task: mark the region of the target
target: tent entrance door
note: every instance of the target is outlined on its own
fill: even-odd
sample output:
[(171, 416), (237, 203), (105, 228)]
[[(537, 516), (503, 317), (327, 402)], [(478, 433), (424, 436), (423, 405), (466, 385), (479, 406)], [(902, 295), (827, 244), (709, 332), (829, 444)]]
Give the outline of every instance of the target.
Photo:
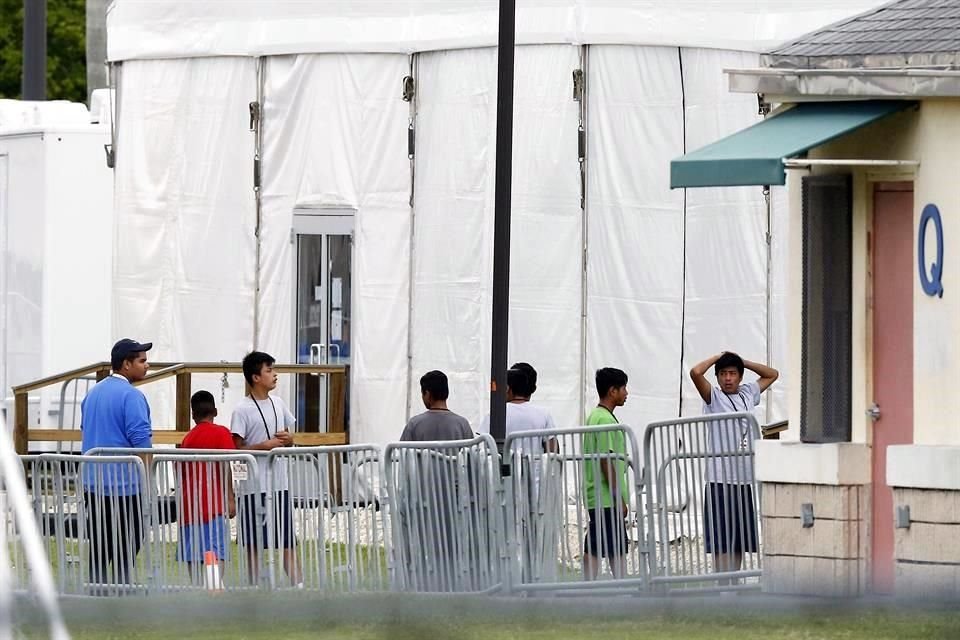
[[(295, 245), (295, 310), (294, 345), (298, 363), (315, 364), (348, 365), (351, 359), (351, 323), (352, 259), (354, 211), (349, 209), (299, 209), (294, 209), (294, 223), (292, 238)], [(328, 377), (322, 374), (297, 376), (295, 411), (299, 431), (326, 432), (329, 385)]]

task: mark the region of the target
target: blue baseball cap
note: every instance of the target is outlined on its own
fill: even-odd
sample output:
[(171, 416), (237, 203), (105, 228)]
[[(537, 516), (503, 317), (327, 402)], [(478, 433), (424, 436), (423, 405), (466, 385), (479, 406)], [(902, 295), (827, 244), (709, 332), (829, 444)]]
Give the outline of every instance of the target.
[(153, 345), (152, 343), (141, 343), (129, 338), (123, 338), (114, 344), (111, 351), (111, 359), (114, 360), (121, 358), (125, 358), (130, 355), (135, 353), (144, 352), (151, 350)]

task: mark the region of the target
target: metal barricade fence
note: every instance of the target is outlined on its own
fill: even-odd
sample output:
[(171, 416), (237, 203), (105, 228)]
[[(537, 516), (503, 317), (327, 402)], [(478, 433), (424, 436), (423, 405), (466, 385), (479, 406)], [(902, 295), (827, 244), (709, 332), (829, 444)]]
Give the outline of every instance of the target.
[(302, 584), (305, 589), (332, 592), (385, 591), (390, 588), (388, 565), (389, 549), (386, 503), (381, 496), (381, 456), (379, 448), (369, 444), (274, 449), (268, 456), (272, 490), (266, 501), (271, 505), (265, 512), (277, 514), (267, 520), (270, 585)]
[(509, 466), (507, 512), (509, 551), (509, 585), (512, 590), (530, 592), (542, 591), (611, 590), (639, 592), (648, 581), (648, 552), (641, 507), (643, 486), (639, 450), (632, 429), (625, 425), (604, 426), (518, 432), (507, 436), (504, 445), (504, 456)]
[[(64, 381), (61, 386), (57, 411), (57, 428), (61, 430), (66, 429), (79, 429), (81, 402), (97, 381), (97, 376), (82, 376)], [(76, 441), (65, 442), (57, 440), (56, 447), (56, 453), (78, 453), (82, 442)], [(72, 386), (72, 394), (69, 393)], [(64, 451), (65, 447), (69, 451)]]
[[(431, 592), (490, 592), (623, 593), (758, 588), (761, 571), (760, 490), (753, 476), (754, 441), (761, 436), (755, 419), (749, 414), (725, 414), (653, 423), (645, 429), (642, 459), (636, 436), (626, 424), (510, 434), (503, 447), (510, 476), (502, 478), (496, 446), (488, 435), (464, 441), (393, 443), (381, 452), (369, 445), (277, 449), (271, 452), (169, 449), (95, 450), (84, 456), (53, 454), (21, 457), (35, 515), (48, 550), (56, 586), (61, 594), (105, 594), (209, 588), (230, 590), (302, 588), (333, 592), (397, 590)], [(13, 585), (24, 585), (30, 574), (15, 544), (10, 547)], [(16, 533), (8, 518), (3, 526), (8, 538)]]
[(391, 516), (394, 588), (403, 591), (434, 592), (492, 592), (500, 589), (502, 564), (505, 557), (505, 544), (501, 505), (498, 498), (500, 481), (496, 445), (487, 434), (470, 440), (396, 443), (388, 445), (385, 451), (385, 476)]
[(147, 482), (143, 462), (139, 457), (128, 455), (102, 456), (81, 456), (66, 454), (43, 454), (30, 461), (31, 492), (42, 535), (46, 538), (49, 557), (58, 591), (62, 594), (110, 595), (144, 591), (149, 583), (150, 548), (142, 548), (144, 533), (142, 511), (144, 507), (141, 494)]
[[(251, 564), (251, 556), (236, 543), (238, 526), (233, 520), (239, 509), (234, 483), (249, 479), (258, 482), (258, 468), (256, 457), (252, 453), (224, 450), (175, 450), (151, 454), (151, 478), (155, 484), (155, 496), (148, 499), (153, 509), (146, 524), (147, 538), (153, 550), (155, 587), (161, 591), (178, 591), (190, 589), (223, 590), (242, 590), (256, 587), (259, 573), (257, 564)], [(260, 518), (260, 513), (253, 513), (250, 518)]]
[[(385, 503), (378, 494), (382, 476), (380, 449), (369, 444), (322, 447), (276, 449), (270, 452), (184, 449), (92, 449), (90, 454), (99, 455), (136, 452), (151, 457), (150, 496), (143, 497), (154, 509), (144, 513), (146, 534), (154, 549), (154, 578), (157, 589), (171, 591), (195, 588), (238, 590), (251, 588), (274, 589), (292, 587), (338, 592), (388, 589), (390, 585), (387, 563), (389, 555)], [(198, 527), (193, 514), (209, 514), (223, 511), (224, 521), (215, 523), (208, 519)], [(215, 576), (199, 554), (213, 550), (218, 560)]]
[[(204, 485), (200, 482), (188, 488), (185, 505), (181, 481), (202, 470), (192, 478), (198, 481), (222, 476), (212, 492), (206, 484), (206, 492), (202, 494), (211, 508), (215, 497), (224, 498), (220, 503), (229, 515), (231, 499), (228, 487), (232, 483), (234, 512), (240, 512), (242, 487), (246, 482), (257, 486), (265, 476), (268, 452), (243, 450), (159, 448), (152, 449), (103, 447), (90, 449), (86, 456), (138, 455), (150, 460), (150, 472), (141, 497), (146, 506), (142, 513), (142, 528), (155, 560), (149, 568), (152, 587), (159, 592), (172, 592), (203, 587), (212, 590), (240, 590), (264, 587), (268, 574), (264, 569), (265, 559), (260, 555), (252, 557), (247, 554), (239, 533), (239, 519), (235, 517), (221, 524), (202, 523), (196, 528), (191, 515), (189, 524), (179, 522), (179, 515), (192, 506), (198, 506), (197, 514), (203, 515), (202, 504), (190, 505), (195, 499), (190, 491), (204, 492)], [(224, 563), (216, 563), (216, 569), (208, 569), (206, 551), (213, 551), (216, 557), (219, 550), (210, 548), (220, 537), (222, 527), (228, 535), (219, 554), (224, 556)], [(265, 521), (264, 510), (266, 505), (253, 505), (251, 519), (258, 522)], [(201, 553), (199, 565), (195, 567), (193, 558)], [(202, 543), (198, 549), (191, 544), (195, 539)], [(184, 524), (190, 525), (188, 531), (182, 531)], [(229, 472), (231, 483), (224, 482)], [(180, 539), (185, 532), (189, 538)]]
[(758, 589), (761, 572), (760, 487), (754, 476), (754, 442), (761, 437), (759, 427), (753, 415), (740, 413), (712, 415), (653, 423), (648, 426), (644, 435), (648, 527), (655, 541), (656, 557), (651, 583), (671, 590)]

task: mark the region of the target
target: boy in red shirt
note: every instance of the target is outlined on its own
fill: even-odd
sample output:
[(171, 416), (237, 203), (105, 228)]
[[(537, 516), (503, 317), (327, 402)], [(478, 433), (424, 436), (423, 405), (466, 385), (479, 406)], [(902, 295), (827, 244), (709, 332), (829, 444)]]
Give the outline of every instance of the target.
[[(214, 551), (220, 564), (220, 575), (223, 575), (223, 565), (229, 534), (226, 518), (234, 518), (236, 509), (232, 478), (228, 461), (219, 463), (195, 462), (178, 463), (179, 502), (178, 507), (180, 529), (179, 534), (179, 559), (187, 563), (192, 580), (194, 575), (193, 563), (203, 563), (205, 552)], [(196, 425), (185, 437), (181, 445), (181, 449), (215, 449), (236, 450), (229, 428), (212, 423), (217, 414), (214, 397), (208, 391), (202, 390), (195, 393), (191, 398), (192, 417)]]

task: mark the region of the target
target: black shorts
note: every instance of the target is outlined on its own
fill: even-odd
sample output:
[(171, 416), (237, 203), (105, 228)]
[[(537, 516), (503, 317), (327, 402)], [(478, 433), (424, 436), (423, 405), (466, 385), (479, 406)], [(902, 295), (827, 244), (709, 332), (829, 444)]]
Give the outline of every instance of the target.
[(588, 508), (588, 526), (583, 545), (583, 551), (591, 556), (612, 558), (621, 556), (625, 554), (629, 546), (625, 520), (620, 510), (616, 508), (604, 508), (600, 509)]
[(259, 548), (293, 548), (295, 540), (291, 499), (288, 491), (281, 491), (273, 494), (274, 527), (272, 540), (268, 534), (267, 519), (266, 493), (252, 494), (240, 497), (239, 506), (240, 530), (240, 542), (243, 546)]
[(758, 551), (757, 519), (755, 512), (752, 485), (742, 484), (707, 483), (704, 495), (704, 522), (705, 550), (709, 553), (749, 553)]
[(132, 584), (135, 559), (142, 545), (143, 537), (141, 499), (139, 495), (123, 496), (110, 496), (84, 491), (83, 496), (86, 519), (86, 534), (89, 545), (88, 565), (90, 582), (98, 584)]

